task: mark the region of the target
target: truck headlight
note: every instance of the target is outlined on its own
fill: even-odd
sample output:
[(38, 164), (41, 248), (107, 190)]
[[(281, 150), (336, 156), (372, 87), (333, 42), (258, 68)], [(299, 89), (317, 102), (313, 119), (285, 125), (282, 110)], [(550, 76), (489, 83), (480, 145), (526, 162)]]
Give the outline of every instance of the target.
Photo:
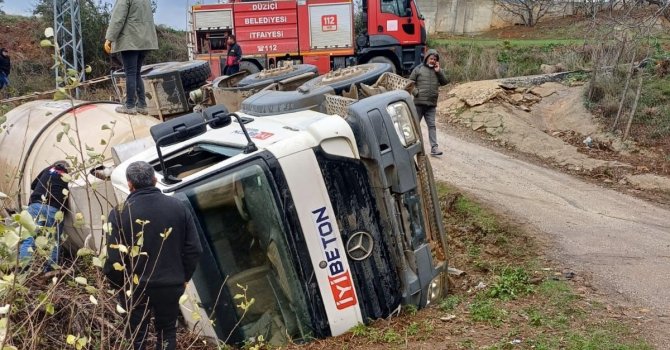
[(399, 137), (404, 148), (417, 142), (417, 135), (413, 125), (413, 117), (407, 104), (403, 102), (398, 102), (388, 106), (387, 111), (391, 117), (396, 132)]
[(433, 279), (428, 287), (428, 292), (426, 306), (443, 298), (445, 289), (444, 283), (446, 282), (441, 273)]

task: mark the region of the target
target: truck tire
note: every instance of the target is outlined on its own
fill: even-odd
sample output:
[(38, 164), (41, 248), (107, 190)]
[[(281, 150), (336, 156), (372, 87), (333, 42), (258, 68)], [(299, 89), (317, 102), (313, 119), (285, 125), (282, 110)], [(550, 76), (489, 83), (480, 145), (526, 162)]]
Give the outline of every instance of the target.
[[(208, 61), (194, 60), (196, 61), (178, 62), (166, 62), (142, 66), (141, 70), (142, 74), (142, 77), (149, 77), (163, 75), (178, 72), (181, 79), (183, 88), (186, 93), (196, 89), (201, 86), (204, 85), (211, 73), (210, 67)], [(112, 73), (112, 76), (116, 78), (122, 78), (126, 76), (124, 70), (119, 70)]]
[(340, 94), (342, 91), (349, 90), (352, 84), (358, 85), (363, 84), (371, 85), (378, 80), (381, 75), (386, 72), (390, 72), (392, 65), (385, 63), (368, 63), (360, 65), (348, 67), (327, 73), (327, 74), (317, 77), (303, 84), (299, 89), (311, 89), (323, 86), (329, 86), (333, 88), (336, 94)]
[(239, 87), (243, 87), (249, 85), (253, 85), (261, 82), (271, 84), (286, 79), (312, 72), (318, 74), (318, 70), (316, 66), (308, 64), (299, 64), (291, 66), (265, 70), (250, 75), (242, 79), (238, 84)]
[(388, 64), (392, 66), (391, 72), (395, 74), (397, 71), (397, 69), (393, 61), (387, 57), (383, 56), (377, 56), (370, 58), (367, 63), (383, 63)]
[(182, 62), (171, 62), (168, 64), (160, 66), (154, 68), (144, 76), (148, 78), (155, 76), (163, 75), (175, 72), (175, 71), (179, 73), (182, 83), (183, 88), (186, 93), (196, 89), (205, 84), (211, 73), (210, 67), (208, 61), (197, 60), (192, 61)]
[(250, 73), (252, 74), (260, 72), (261, 70), (258, 65), (250, 61), (241, 61), (240, 64), (240, 70), (246, 70)]
[[(141, 68), (141, 75), (144, 76), (154, 69), (154, 68), (161, 67), (172, 64), (176, 63), (178, 62), (164, 62), (162, 63), (158, 63), (154, 64), (144, 65)], [(125, 71), (123, 68), (112, 72), (112, 77), (117, 78), (125, 78)]]

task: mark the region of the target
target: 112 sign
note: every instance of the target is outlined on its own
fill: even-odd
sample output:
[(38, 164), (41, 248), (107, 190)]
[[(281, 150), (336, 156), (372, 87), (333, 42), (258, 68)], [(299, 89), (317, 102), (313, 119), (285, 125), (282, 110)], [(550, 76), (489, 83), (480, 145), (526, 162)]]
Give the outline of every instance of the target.
[(337, 15), (325, 15), (321, 17), (322, 27), (322, 31), (326, 32), (329, 31), (337, 31)]

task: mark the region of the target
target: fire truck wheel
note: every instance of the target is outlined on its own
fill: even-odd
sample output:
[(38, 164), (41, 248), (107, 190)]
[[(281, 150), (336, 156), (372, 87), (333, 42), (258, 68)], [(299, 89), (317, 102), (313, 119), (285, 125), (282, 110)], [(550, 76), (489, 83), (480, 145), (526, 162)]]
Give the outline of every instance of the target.
[(391, 68), (392, 66), (391, 72), (395, 74), (397, 70), (396, 71), (396, 67), (392, 60), (384, 56), (375, 56), (368, 61), (368, 63), (383, 63), (391, 65)]
[(261, 69), (254, 63), (250, 61), (241, 61), (240, 64), (240, 70), (246, 70), (251, 74), (257, 73), (260, 72)]
[(316, 66), (308, 64), (299, 64), (295, 65), (264, 70), (250, 75), (243, 78), (238, 84), (239, 87), (242, 87), (259, 83), (265, 83), (269, 84), (308, 73), (318, 73), (318, 70)]
[(385, 63), (368, 63), (360, 65), (348, 67), (336, 70), (308, 81), (301, 86), (301, 88), (311, 89), (323, 86), (329, 86), (333, 88), (338, 95), (343, 91), (350, 89), (352, 84), (358, 85), (362, 84), (373, 85), (383, 73), (391, 71), (392, 66)]

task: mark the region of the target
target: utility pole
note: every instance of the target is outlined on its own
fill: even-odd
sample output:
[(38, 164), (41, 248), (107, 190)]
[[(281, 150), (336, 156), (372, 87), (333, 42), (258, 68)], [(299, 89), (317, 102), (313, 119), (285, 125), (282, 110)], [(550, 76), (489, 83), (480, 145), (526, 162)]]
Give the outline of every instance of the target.
[[(53, 0), (54, 8), (54, 22), (56, 45), (56, 54), (61, 56), (66, 69), (73, 69), (81, 74), (82, 81), (85, 80), (83, 46), (83, 42), (81, 30), (80, 9), (80, 0)], [(59, 75), (59, 67), (55, 67), (55, 74), (57, 78)], [(76, 92), (76, 98), (79, 94), (78, 88)], [(62, 84), (56, 83), (57, 87)]]

